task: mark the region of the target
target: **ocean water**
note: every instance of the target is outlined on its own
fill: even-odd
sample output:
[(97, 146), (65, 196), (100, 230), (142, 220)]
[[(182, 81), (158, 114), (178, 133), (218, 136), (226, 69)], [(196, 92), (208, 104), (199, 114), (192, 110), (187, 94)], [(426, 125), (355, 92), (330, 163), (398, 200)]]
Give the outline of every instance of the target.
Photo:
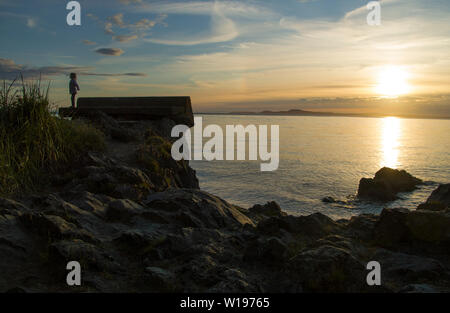
[[(202, 189), (217, 195), (231, 203), (247, 208), (257, 203), (261, 204), (274, 200), (289, 214), (300, 215), (321, 212), (335, 219), (345, 218), (362, 213), (378, 213), (385, 207), (403, 207), (414, 209), (425, 200), (438, 183), (450, 183), (450, 120), (382, 118), (331, 117), (269, 116), (204, 115), (196, 115), (203, 117), (203, 127), (212, 124), (220, 125), (225, 132), (225, 125), (279, 125), (280, 133), (279, 139), (280, 161), (278, 170), (271, 172), (260, 172), (260, 161), (191, 161), (191, 165), (196, 171)], [(354, 199), (360, 178), (371, 177), (383, 166), (406, 170), (413, 175), (427, 182), (414, 192), (400, 194), (401, 199), (388, 203), (382, 203), (358, 201)], [(343, 202), (328, 204), (320, 200), (328, 195)]]

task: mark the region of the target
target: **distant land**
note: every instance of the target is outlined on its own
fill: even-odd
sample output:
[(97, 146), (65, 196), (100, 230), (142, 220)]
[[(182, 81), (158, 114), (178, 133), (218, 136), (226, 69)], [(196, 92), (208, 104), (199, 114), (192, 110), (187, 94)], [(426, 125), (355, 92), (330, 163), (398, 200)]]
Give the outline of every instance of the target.
[(428, 119), (450, 119), (450, 116), (429, 115), (419, 114), (389, 114), (367, 113), (346, 113), (324, 112), (309, 111), (300, 109), (292, 109), (285, 111), (274, 111), (268, 110), (257, 112), (246, 111), (240, 112), (217, 113), (205, 112), (197, 112), (194, 114), (211, 115), (258, 115), (281, 116), (316, 116), (339, 117), (373, 117), (380, 118), (393, 116), (394, 117), (405, 118)]

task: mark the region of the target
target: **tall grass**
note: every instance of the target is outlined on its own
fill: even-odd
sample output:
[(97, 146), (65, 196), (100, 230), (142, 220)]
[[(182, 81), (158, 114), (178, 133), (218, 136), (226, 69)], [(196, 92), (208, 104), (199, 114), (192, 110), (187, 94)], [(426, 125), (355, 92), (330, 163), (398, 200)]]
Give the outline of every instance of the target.
[(9, 194), (26, 191), (37, 190), (49, 177), (87, 151), (91, 150), (102, 149), (104, 145), (103, 134), (94, 127), (79, 121), (70, 121), (61, 119), (50, 114), (49, 92), (49, 86), (42, 88), (40, 81), (27, 83), (22, 80), (18, 85), (16, 81), (8, 84), (4, 81), (0, 89), (0, 194)]

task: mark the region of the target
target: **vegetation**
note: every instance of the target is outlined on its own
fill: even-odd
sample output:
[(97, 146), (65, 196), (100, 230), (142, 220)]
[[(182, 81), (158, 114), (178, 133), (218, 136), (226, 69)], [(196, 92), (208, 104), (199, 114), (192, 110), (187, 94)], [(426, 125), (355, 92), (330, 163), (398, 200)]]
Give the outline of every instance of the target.
[(137, 152), (137, 160), (140, 165), (154, 173), (160, 175), (164, 175), (164, 168), (169, 167), (175, 162), (171, 157), (171, 143), (167, 140), (153, 132), (154, 131), (149, 130), (145, 136), (145, 142), (139, 148)]
[(48, 96), (49, 86), (41, 88), (41, 81), (27, 83), (22, 80), (20, 84), (15, 81), (8, 85), (5, 80), (0, 88), (0, 194), (11, 194), (20, 191), (36, 190), (49, 176), (76, 159), (86, 151), (104, 149), (104, 137), (102, 133), (92, 126), (80, 121), (71, 121), (58, 118), (50, 113), (50, 104)]

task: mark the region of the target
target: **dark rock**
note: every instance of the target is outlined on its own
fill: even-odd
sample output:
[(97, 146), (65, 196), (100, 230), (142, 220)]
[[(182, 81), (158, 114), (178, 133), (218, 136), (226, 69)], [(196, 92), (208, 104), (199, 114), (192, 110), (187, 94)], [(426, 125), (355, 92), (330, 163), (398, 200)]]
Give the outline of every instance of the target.
[(164, 192), (161, 192), (150, 195), (144, 202), (150, 208), (155, 209), (168, 220), (172, 220), (184, 227), (204, 227), (211, 228), (232, 227), (242, 227), (246, 224), (253, 224), (252, 220), (244, 214), (242, 209), (232, 205), (221, 199), (206, 192), (198, 190), (180, 189), (172, 188)]
[(329, 196), (322, 198), (322, 202), (327, 203), (335, 203), (336, 201), (333, 197)]
[(259, 292), (258, 288), (252, 284), (249, 283), (246, 275), (238, 269), (231, 268), (233, 269), (226, 269), (223, 273), (224, 278), (218, 283), (206, 291), (212, 293), (232, 293)]
[(305, 291), (336, 292), (343, 292), (362, 291), (367, 289), (366, 278), (365, 265), (361, 262), (348, 250), (329, 245), (325, 245), (317, 248), (305, 251), (299, 254), (290, 260), (288, 266), (294, 279), (298, 279), (302, 284)]
[(284, 243), (279, 239), (275, 237), (273, 237), (268, 239), (263, 243), (261, 257), (262, 257), (264, 261), (271, 263), (281, 262), (285, 259), (287, 251), (287, 247), (285, 243)]
[(274, 237), (269, 237), (268, 239), (264, 239), (260, 238), (256, 240), (252, 240), (248, 242), (244, 252), (243, 257), (244, 262), (257, 262), (269, 264), (279, 263), (286, 259), (287, 255), (287, 247), (285, 243), (278, 238)]
[(387, 283), (391, 283), (398, 284), (402, 281), (416, 282), (426, 280), (435, 280), (441, 277), (446, 271), (445, 267), (438, 261), (430, 258), (389, 251), (384, 249), (378, 249), (371, 258), (371, 259), (379, 262), (382, 270), (382, 280)]
[(138, 229), (131, 229), (123, 232), (114, 240), (127, 246), (128, 247), (135, 248), (139, 248), (143, 247), (147, 245), (149, 241), (149, 239), (144, 233), (144, 232)]
[(414, 211), (407, 215), (406, 224), (410, 230), (412, 235), (415, 240), (419, 240), (425, 242), (430, 242), (436, 244), (441, 244), (445, 245), (450, 243), (450, 212), (442, 213), (444, 212), (422, 211)]
[(49, 250), (49, 259), (53, 262), (58, 265), (58, 268), (61, 273), (65, 273), (65, 267), (67, 262), (77, 260), (81, 266), (88, 269), (92, 269), (96, 271), (109, 271), (115, 273), (120, 272), (121, 266), (103, 251), (94, 244), (87, 243), (81, 240), (61, 240), (50, 245)]
[(422, 181), (403, 170), (389, 169), (391, 168), (384, 167), (378, 171), (373, 179), (367, 178), (362, 178), (360, 181), (357, 194), (358, 198), (363, 199), (387, 202), (397, 199), (397, 193), (413, 191)]
[(287, 215), (286, 213), (282, 211), (280, 207), (274, 200), (263, 205), (257, 204), (250, 208), (249, 209), (250, 213), (258, 214), (268, 216), (283, 216)]
[(404, 209), (384, 209), (376, 226), (374, 232), (377, 243), (387, 247), (394, 247), (401, 243), (406, 243), (413, 244), (417, 242), (431, 242), (435, 244), (444, 244), (450, 241), (450, 213), (427, 211), (411, 211)]
[(52, 215), (47, 215), (40, 213), (24, 213), (20, 218), (21, 222), (28, 228), (33, 231), (42, 236), (48, 237), (50, 240), (67, 239), (77, 238), (82, 239), (89, 242), (97, 242), (93, 235), (84, 229), (80, 228), (76, 225), (72, 223), (68, 222), (60, 216)]
[(409, 242), (412, 238), (410, 229), (406, 224), (406, 220), (407, 216), (410, 211), (406, 209), (383, 209), (380, 215), (379, 220), (376, 225), (374, 231), (374, 236), (377, 242), (383, 246), (389, 247), (391, 246), (395, 246), (399, 243), (405, 242)]
[(352, 216), (348, 222), (346, 226), (349, 231), (350, 231), (352, 235), (362, 239), (363, 240), (369, 240), (373, 238), (374, 232), (375, 227), (380, 217), (370, 214), (360, 214), (362, 215)]
[(395, 192), (402, 192), (413, 191), (413, 190), (417, 188), (415, 187), (423, 182), (419, 179), (406, 172), (405, 170), (398, 170), (385, 167), (378, 171), (375, 175), (374, 180), (379, 181), (383, 181), (387, 183)]
[(450, 184), (441, 184), (438, 188), (433, 191), (425, 203), (419, 205), (417, 209), (419, 210), (423, 210), (442, 211), (450, 208)]
[(127, 222), (131, 220), (130, 219), (139, 214), (143, 212), (143, 207), (132, 201), (127, 199), (120, 199), (109, 202), (109, 206), (106, 212), (106, 218), (111, 221), (123, 221)]
[(402, 293), (436, 293), (440, 292), (436, 287), (428, 284), (408, 284), (400, 289), (399, 292)]
[(149, 284), (149, 287), (157, 291), (166, 291), (164, 292), (174, 291), (172, 290), (175, 286), (175, 275), (169, 271), (158, 267), (146, 267), (145, 269), (144, 280), (146, 284)]
[(292, 229), (291, 224), (285, 219), (278, 217), (271, 217), (260, 221), (257, 225), (256, 230), (261, 234), (265, 235), (274, 236), (281, 235), (279, 234), (283, 231), (291, 231)]
[(357, 194), (358, 198), (385, 202), (392, 201), (397, 199), (396, 195), (389, 187), (385, 182), (381, 181), (376, 181), (370, 178), (362, 178), (359, 183), (358, 192)]
[(258, 223), (257, 230), (261, 233), (267, 235), (278, 235), (283, 231), (294, 234), (301, 234), (309, 237), (318, 238), (326, 234), (328, 234), (338, 230), (339, 228), (338, 224), (328, 217), (320, 213), (315, 213), (307, 216), (290, 216), (290, 215), (278, 217), (272, 217), (265, 219)]

